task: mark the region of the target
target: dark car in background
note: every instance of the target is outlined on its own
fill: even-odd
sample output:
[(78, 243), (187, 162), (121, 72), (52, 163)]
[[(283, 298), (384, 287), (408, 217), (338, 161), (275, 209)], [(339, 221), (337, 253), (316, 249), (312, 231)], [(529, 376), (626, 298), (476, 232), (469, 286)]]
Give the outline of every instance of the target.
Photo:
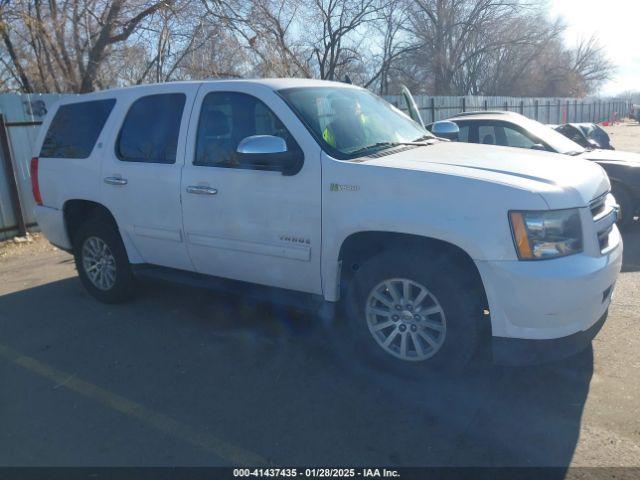
[(620, 207), (620, 211), (618, 223), (621, 227), (628, 226), (640, 212), (640, 154), (618, 151), (591, 148), (587, 149), (546, 125), (513, 112), (495, 111), (461, 113), (442, 122), (435, 122), (425, 127), (438, 136), (441, 124), (447, 138), (452, 139), (451, 124), (457, 125), (456, 139), (463, 142), (522, 148), (527, 148), (553, 152), (597, 162), (608, 173), (612, 186), (612, 191)]
[(568, 123), (560, 125), (550, 126), (560, 133), (587, 149), (594, 149), (616, 150), (611, 144), (610, 138), (606, 131), (596, 124), (592, 123)]

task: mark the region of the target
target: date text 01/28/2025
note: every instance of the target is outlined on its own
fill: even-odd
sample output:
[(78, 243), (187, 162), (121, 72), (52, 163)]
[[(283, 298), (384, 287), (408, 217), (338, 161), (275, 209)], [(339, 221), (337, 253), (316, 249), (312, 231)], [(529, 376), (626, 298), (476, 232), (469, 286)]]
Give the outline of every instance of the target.
[(400, 476), (397, 470), (373, 468), (354, 469), (352, 468), (308, 468), (303, 470), (294, 468), (258, 468), (256, 469), (242, 468), (233, 470), (234, 477), (292, 478), (300, 477), (309, 478), (353, 478), (357, 477), (370, 478), (396, 478)]

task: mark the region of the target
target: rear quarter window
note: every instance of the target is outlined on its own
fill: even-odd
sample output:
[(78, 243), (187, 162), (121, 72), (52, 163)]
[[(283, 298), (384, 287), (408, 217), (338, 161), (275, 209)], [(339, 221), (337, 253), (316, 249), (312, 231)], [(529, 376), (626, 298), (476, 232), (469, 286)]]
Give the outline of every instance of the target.
[(115, 99), (104, 99), (63, 105), (59, 107), (46, 133), (39, 156), (43, 158), (73, 158), (80, 159), (89, 157), (112, 109), (115, 104)]

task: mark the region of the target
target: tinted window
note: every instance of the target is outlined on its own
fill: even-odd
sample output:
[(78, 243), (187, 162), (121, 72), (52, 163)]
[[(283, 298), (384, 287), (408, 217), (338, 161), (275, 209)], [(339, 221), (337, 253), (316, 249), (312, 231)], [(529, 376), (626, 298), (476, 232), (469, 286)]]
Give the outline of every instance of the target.
[(115, 99), (100, 100), (62, 105), (57, 111), (46, 134), (39, 157), (52, 158), (87, 158), (90, 154), (115, 103)]
[(492, 145), (496, 145), (496, 130), (494, 126), (490, 125), (480, 125), (478, 129), (479, 142), (483, 144)]
[(206, 95), (203, 101), (198, 127), (195, 159), (193, 165), (244, 168), (252, 168), (240, 164), (236, 151), (238, 145), (244, 138), (255, 135), (271, 135), (283, 138), (287, 144), (287, 151), (299, 151), (299, 147), (282, 123), (268, 107), (258, 99), (247, 94), (232, 92), (213, 92)]
[(132, 104), (127, 114), (119, 134), (116, 146), (116, 152), (119, 159), (124, 161), (175, 164), (178, 139), (183, 109), (185, 102), (185, 95), (180, 93), (152, 95), (140, 98)]
[(504, 127), (504, 131), (506, 136), (506, 145), (508, 146), (520, 148), (530, 148), (534, 146), (535, 142), (530, 138), (519, 131), (508, 127)]
[(478, 139), (479, 143), (483, 144), (505, 146), (520, 148), (531, 148), (535, 143), (533, 140), (518, 130), (504, 125), (499, 125), (490, 124), (486, 125), (479, 125), (478, 130)]
[(470, 128), (469, 126), (459, 126), (459, 130), (458, 141), (461, 142), (469, 142), (469, 138)]

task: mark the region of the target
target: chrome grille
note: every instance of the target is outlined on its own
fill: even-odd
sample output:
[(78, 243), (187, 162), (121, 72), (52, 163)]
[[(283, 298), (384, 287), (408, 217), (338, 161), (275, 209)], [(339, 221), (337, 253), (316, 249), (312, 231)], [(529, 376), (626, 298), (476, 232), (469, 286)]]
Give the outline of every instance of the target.
[(605, 211), (606, 207), (606, 198), (609, 193), (610, 192), (606, 192), (606, 193), (592, 200), (589, 205), (592, 215), (595, 221), (602, 216)]
[(610, 192), (606, 192), (606, 193), (597, 197), (590, 202), (589, 206), (593, 220), (597, 228), (596, 232), (599, 248), (601, 253), (605, 252), (609, 246), (609, 237), (616, 219), (616, 215), (615, 206), (612, 197), (610, 197)]
[(609, 245), (609, 235), (613, 229), (613, 225), (612, 225), (607, 228), (606, 229), (601, 231), (597, 234), (599, 246), (601, 252), (606, 249)]

